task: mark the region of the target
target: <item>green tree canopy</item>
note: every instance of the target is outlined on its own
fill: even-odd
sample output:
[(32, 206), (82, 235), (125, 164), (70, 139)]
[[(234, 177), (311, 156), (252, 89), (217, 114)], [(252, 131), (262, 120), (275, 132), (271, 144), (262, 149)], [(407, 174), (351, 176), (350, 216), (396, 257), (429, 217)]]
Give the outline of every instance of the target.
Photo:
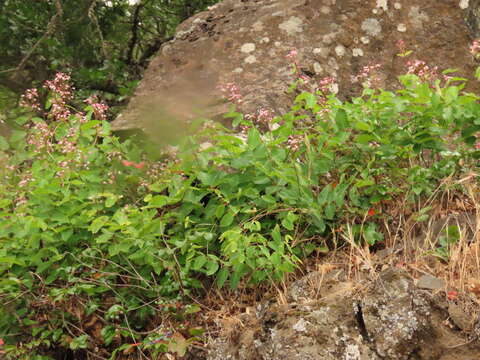
[(137, 79), (153, 54), (172, 36), (177, 24), (218, 0), (39, 0), (35, 1), (13, 0), (0, 0), (0, 85), (19, 93), (32, 85), (43, 81), (59, 70), (71, 72), (78, 86), (84, 88), (104, 91), (119, 95), (122, 87), (128, 85), (129, 81)]

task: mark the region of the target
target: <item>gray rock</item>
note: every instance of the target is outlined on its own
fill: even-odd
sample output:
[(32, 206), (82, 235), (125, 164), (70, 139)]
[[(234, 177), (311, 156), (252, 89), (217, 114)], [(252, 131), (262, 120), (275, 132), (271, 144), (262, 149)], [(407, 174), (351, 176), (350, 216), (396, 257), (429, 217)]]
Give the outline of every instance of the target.
[(418, 279), (417, 286), (422, 289), (435, 290), (440, 290), (445, 289), (446, 285), (445, 281), (442, 279), (440, 279), (430, 275), (423, 275)]
[[(321, 360), (375, 360), (379, 359), (396, 360), (418, 359), (423, 360), (470, 360), (480, 358), (480, 345), (478, 341), (467, 342), (459, 333), (447, 326), (445, 320), (449, 317), (449, 313), (435, 304), (434, 298), (428, 292), (418, 289), (407, 274), (397, 269), (390, 269), (381, 273), (377, 280), (364, 283), (360, 294), (351, 288), (350, 292), (307, 302), (282, 305), (270, 304), (265, 310), (249, 319), (242, 317), (244, 329), (238, 329), (238, 333), (227, 340), (221, 337), (211, 340), (207, 360)], [(306, 276), (303, 284), (318, 277), (318, 273), (313, 273)], [(458, 310), (456, 311), (457, 321), (462, 321), (461, 325), (466, 326)], [(307, 286), (303, 286), (302, 296), (308, 294)], [(326, 289), (322, 285), (318, 292), (325, 294)]]
[[(218, 102), (221, 95), (218, 84), (236, 83), (244, 98), (239, 110), (245, 113), (254, 113), (261, 108), (269, 109), (278, 115), (288, 110), (292, 98), (286, 91), (293, 80), (291, 66), (285, 57), (291, 49), (298, 49), (297, 62), (302, 72), (311, 76), (311, 85), (328, 76), (336, 76), (340, 97), (345, 98), (359, 94), (362, 88), (360, 82), (352, 83), (352, 76), (358, 75), (364, 66), (379, 63), (383, 65), (377, 76), (379, 85), (391, 89), (399, 86), (395, 78), (406, 70), (404, 59), (397, 56), (399, 52), (395, 42), (402, 40), (413, 53), (410, 57), (424, 60), (432, 67), (459, 69), (458, 76), (472, 78), (476, 64), (469, 51), (472, 34), (478, 34), (478, 0), (472, 0), (459, 4), (459, 0), (404, 0), (396, 2), (381, 0), (367, 2), (363, 0), (226, 0), (206, 11), (198, 14), (181, 24), (174, 39), (164, 45), (152, 61), (127, 109), (113, 123), (113, 129), (143, 128), (149, 122), (170, 121), (178, 127), (178, 120), (197, 115), (199, 110), (205, 110), (204, 115), (213, 116), (226, 112), (227, 106)], [(473, 81), (469, 90), (478, 88)], [(174, 127), (169, 131), (179, 131)]]

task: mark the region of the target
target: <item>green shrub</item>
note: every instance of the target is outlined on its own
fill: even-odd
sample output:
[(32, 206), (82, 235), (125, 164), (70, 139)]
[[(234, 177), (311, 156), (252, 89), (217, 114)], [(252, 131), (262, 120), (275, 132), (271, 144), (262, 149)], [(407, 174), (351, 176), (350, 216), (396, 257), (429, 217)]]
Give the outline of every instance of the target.
[[(416, 74), (401, 76), (402, 89), (394, 92), (366, 88), (362, 96), (344, 103), (325, 89), (312, 93), (299, 90), (291, 111), (281, 117), (244, 116), (233, 111), (226, 116), (233, 119), (235, 131), (208, 120), (192, 135), (183, 141), (174, 157), (148, 158), (146, 152), (131, 141), (120, 142), (110, 131), (101, 103), (90, 100), (85, 112), (73, 111), (68, 104), (73, 98), (67, 77), (58, 76), (49, 86), (48, 113), (44, 117), (20, 118), (23, 128), (15, 130), (9, 140), (1, 139), (2, 179), (0, 185), (0, 335), (6, 342), (7, 358), (45, 359), (56, 348), (68, 348), (74, 351), (91, 351), (96, 346), (109, 355), (125, 349), (142, 339), (142, 331), (153, 331), (144, 346), (152, 351), (175, 351), (180, 354), (199, 333), (197, 329), (167, 329), (157, 326), (163, 313), (182, 319), (199, 310), (195, 307), (165, 305), (202, 289), (211, 278), (220, 286), (238, 286), (278, 280), (295, 269), (309, 253), (328, 251), (331, 240), (344, 224), (354, 224), (353, 232), (357, 241), (373, 245), (383, 240), (380, 220), (390, 222), (388, 211), (391, 204), (400, 201), (413, 203), (432, 194), (445, 177), (454, 177), (478, 166), (480, 154), (477, 138), (480, 132), (480, 108), (477, 95), (461, 93), (463, 85), (459, 79), (449, 80), (446, 84), (423, 82)], [(34, 91), (23, 101), (31, 107), (38, 100)]]

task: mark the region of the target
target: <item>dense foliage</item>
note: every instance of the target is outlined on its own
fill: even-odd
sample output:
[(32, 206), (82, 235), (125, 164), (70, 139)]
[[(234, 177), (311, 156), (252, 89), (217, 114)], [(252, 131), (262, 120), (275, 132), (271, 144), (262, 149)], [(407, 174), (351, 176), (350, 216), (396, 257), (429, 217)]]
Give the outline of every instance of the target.
[(0, 4), (0, 51), (2, 58), (0, 65), (0, 85), (19, 93), (35, 83), (40, 83), (52, 76), (55, 71), (72, 72), (77, 87), (85, 91), (94, 90), (105, 92), (112, 96), (120, 97), (126, 94), (135, 83), (151, 56), (155, 54), (159, 47), (172, 36), (176, 27), (180, 22), (217, 1), (213, 0), (98, 0), (41, 0), (35, 1), (13, 0), (2, 0)]
[[(7, 359), (48, 359), (56, 348), (71, 351), (76, 357), (94, 352), (97, 356), (114, 358), (121, 350), (126, 356), (138, 349), (149, 354), (168, 351), (183, 355), (187, 346), (201, 334), (200, 329), (178, 326), (165, 320), (167, 315), (184, 320), (199, 309), (173, 302), (186, 299), (212, 285), (236, 287), (281, 279), (299, 265), (302, 258), (314, 252), (326, 252), (342, 242), (342, 237), (351, 237), (359, 243), (373, 245), (382, 242), (382, 224), (395, 222), (394, 205), (399, 202), (412, 209), (443, 186), (445, 177), (454, 178), (478, 168), (480, 121), (480, 106), (477, 95), (462, 93), (463, 80), (446, 77), (446, 81), (411, 73), (400, 78), (403, 88), (395, 92), (365, 88), (362, 96), (344, 103), (331, 93), (331, 81), (325, 81), (317, 91), (308, 92), (305, 78), (291, 87), (297, 96), (290, 112), (274, 119), (265, 109), (252, 117), (233, 112), (226, 115), (233, 121), (233, 130), (216, 122), (204, 121), (176, 148), (170, 148), (154, 156), (131, 140), (122, 142), (110, 133), (105, 104), (89, 97), (80, 111), (68, 75), (60, 73), (41, 90), (28, 90), (21, 103), (35, 111), (17, 119), (17, 126), (9, 139), (0, 138), (0, 338), (4, 338)], [(225, 86), (231, 100), (238, 99), (240, 90), (231, 84)], [(34, 113), (42, 105), (48, 110), (42, 117)]]

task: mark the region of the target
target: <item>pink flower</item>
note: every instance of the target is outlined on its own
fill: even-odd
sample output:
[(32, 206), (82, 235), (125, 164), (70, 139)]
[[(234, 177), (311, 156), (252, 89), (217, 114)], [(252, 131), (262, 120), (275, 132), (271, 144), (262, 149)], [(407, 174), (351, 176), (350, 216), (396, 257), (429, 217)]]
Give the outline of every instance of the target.
[(405, 53), (406, 52), (406, 48), (405, 41), (401, 39), (402, 40), (398, 40), (396, 44), (397, 48), (399, 49), (401, 53)]
[(298, 51), (296, 49), (292, 49), (286, 56), (287, 59), (294, 60), (298, 54)]
[(473, 56), (478, 57), (476, 56), (480, 54), (480, 41), (478, 38), (476, 41), (475, 39), (470, 47), (470, 52)]

